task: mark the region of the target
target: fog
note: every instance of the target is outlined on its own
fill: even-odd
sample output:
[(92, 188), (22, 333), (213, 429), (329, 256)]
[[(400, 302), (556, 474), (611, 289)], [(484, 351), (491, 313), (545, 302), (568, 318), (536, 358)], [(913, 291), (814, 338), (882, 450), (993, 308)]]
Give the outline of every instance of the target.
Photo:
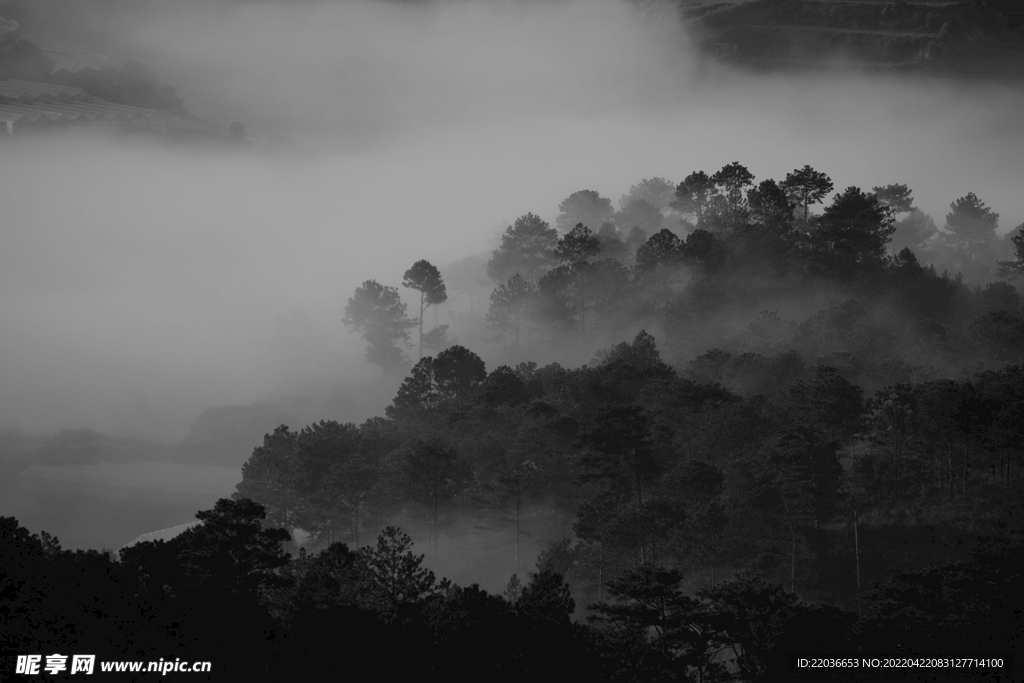
[[(837, 188), (904, 182), (914, 189), (917, 204), (940, 224), (950, 202), (972, 190), (1001, 215), (1002, 231), (1024, 222), (1020, 194), (1024, 93), (1009, 86), (835, 74), (770, 75), (741, 73), (697, 59), (684, 25), (646, 22), (618, 0), (529, 2), (338, 3), (170, 2), (89, 17), (87, 36), (140, 61), (176, 89), (190, 111), (221, 125), (240, 120), (251, 134), (288, 137), (285, 146), (173, 146), (154, 142), (71, 136), (4, 140), (0, 148), (0, 425), (38, 434), (79, 427), (170, 442), (181, 438), (205, 408), (306, 393), (351, 394), (354, 414), (321, 417), (358, 420), (381, 411), (385, 397), (364, 391), (380, 374), (362, 361), (363, 342), (345, 332), (340, 321), (347, 296), (366, 278), (397, 286), (405, 269), (422, 257), (440, 266), (488, 249), (500, 228), (530, 210), (553, 222), (561, 199), (585, 187), (615, 199), (642, 178), (661, 176), (677, 181), (689, 172), (739, 160), (762, 180), (807, 164), (831, 174)], [(491, 364), (502, 359), (496, 348), (473, 348)]]

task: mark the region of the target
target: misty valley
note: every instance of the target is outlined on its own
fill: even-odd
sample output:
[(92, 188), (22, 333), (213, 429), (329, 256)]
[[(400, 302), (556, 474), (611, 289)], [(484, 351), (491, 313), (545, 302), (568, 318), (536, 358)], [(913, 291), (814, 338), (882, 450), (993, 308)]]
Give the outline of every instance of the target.
[[(1019, 12), (998, 2), (520, 0), (146, 2), (9, 0), (0, 7), (0, 277), (0, 681), (77, 676), (73, 655), (96, 655), (96, 673), (144, 679), (151, 661), (171, 680), (299, 680), (327, 675), (403, 680), (620, 681), (1019, 680), (1024, 539), (1024, 229)], [(144, 664), (114, 675), (110, 661)]]

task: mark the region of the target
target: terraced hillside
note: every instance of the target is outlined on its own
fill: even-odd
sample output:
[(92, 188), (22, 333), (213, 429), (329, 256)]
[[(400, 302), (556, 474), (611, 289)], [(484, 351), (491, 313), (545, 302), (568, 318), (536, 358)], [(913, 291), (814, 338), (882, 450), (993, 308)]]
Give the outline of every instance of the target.
[(789, 66), (820, 67), (852, 66), (867, 69), (898, 70), (973, 78), (1024, 79), (1024, 9), (1019, 2), (998, 2), (994, 0), (890, 2), (882, 0), (752, 0), (748, 2), (687, 5), (683, 11), (709, 50), (718, 56), (752, 66), (773, 67)]

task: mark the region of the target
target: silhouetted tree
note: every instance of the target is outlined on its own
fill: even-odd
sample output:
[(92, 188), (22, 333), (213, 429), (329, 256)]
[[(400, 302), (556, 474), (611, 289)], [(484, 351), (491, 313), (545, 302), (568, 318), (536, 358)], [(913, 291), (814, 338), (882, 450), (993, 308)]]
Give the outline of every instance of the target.
[(367, 360), (379, 366), (386, 371), (392, 371), (401, 367), (405, 361), (402, 352), (398, 347), (398, 343), (408, 343), (409, 328), (417, 323), (408, 318), (406, 304), (402, 303), (396, 288), (381, 285), (375, 281), (369, 280), (355, 290), (355, 295), (348, 300), (343, 321), (347, 328), (360, 334), (368, 344), (366, 354)]
[(658, 496), (667, 507), (665, 513), (673, 515), (672, 530), (681, 545), (680, 553), (695, 569), (698, 564), (711, 565), (711, 585), (716, 582), (718, 567), (728, 543), (724, 535), (729, 521), (721, 497), (725, 477), (721, 469), (702, 461), (687, 458), (678, 462), (660, 481)]
[(45, 601), (48, 587), (46, 582), (47, 552), (39, 535), (32, 534), (13, 517), (0, 517), (0, 573), (0, 631), (0, 642), (13, 649), (28, 650), (49, 640), (47, 630), (47, 616), (41, 608)]
[(623, 195), (619, 201), (620, 208), (625, 211), (632, 201), (644, 201), (653, 206), (661, 212), (668, 210), (675, 197), (676, 185), (664, 178), (658, 177), (641, 180), (639, 184), (632, 185), (628, 193)]
[(701, 170), (690, 174), (675, 188), (675, 201), (671, 204), (672, 208), (682, 214), (692, 216), (697, 227), (702, 227), (712, 200), (717, 193), (714, 179)]
[(792, 218), (794, 206), (784, 188), (773, 179), (766, 179), (747, 192), (747, 203), (753, 220), (765, 226), (778, 231), (785, 229), (792, 222)]
[(576, 264), (587, 262), (600, 252), (600, 242), (597, 237), (593, 235), (589, 228), (579, 223), (559, 239), (554, 251), (554, 255), (562, 264), (572, 266)]
[(690, 233), (680, 247), (680, 251), (685, 261), (695, 265), (699, 265), (703, 271), (709, 273), (717, 271), (724, 265), (727, 257), (727, 247), (709, 231), (698, 228)]
[(530, 582), (522, 590), (516, 603), (516, 612), (530, 628), (531, 635), (536, 639), (553, 636), (560, 639), (570, 634), (572, 630), (570, 618), (575, 608), (575, 602), (563, 577), (556, 573), (548, 571), (539, 571), (531, 577)]
[(637, 249), (635, 268), (641, 272), (649, 272), (660, 266), (671, 266), (680, 263), (682, 259), (682, 242), (674, 233), (667, 229), (663, 229), (652, 236)]
[[(591, 547), (596, 546), (596, 552), (592, 553), (592, 566), (596, 564), (597, 600), (603, 603), (606, 580), (606, 571), (610, 564), (610, 557), (606, 556), (609, 546), (613, 546), (622, 539), (616, 537), (614, 526), (617, 516), (623, 505), (623, 499), (630, 497), (615, 488), (595, 493), (577, 506), (573, 531), (580, 540)], [(542, 566), (539, 559), (538, 566)], [(549, 560), (554, 560), (553, 555)]]
[(433, 376), (441, 399), (450, 402), (457, 412), (467, 408), (470, 396), (487, 377), (484, 361), (476, 354), (464, 347), (456, 345), (440, 353), (433, 362)]
[(986, 276), (995, 263), (996, 259), (997, 230), (999, 214), (993, 212), (972, 192), (951, 203), (946, 219), (943, 240), (949, 250), (954, 267), (974, 279)]
[(531, 501), (538, 492), (542, 481), (538, 465), (525, 448), (526, 443), (514, 443), (497, 464), (490, 478), (483, 482), (480, 487), (479, 498), (480, 502), (498, 512), (498, 522), (515, 527), (515, 556), (514, 573), (520, 571), (520, 548), (522, 531), (521, 524), (524, 507)]
[(596, 235), (599, 245), (599, 253), (606, 258), (613, 259), (619, 261), (627, 261), (629, 256), (623, 234), (613, 222), (610, 221), (603, 224), (598, 230)]
[(664, 219), (664, 215), (657, 205), (643, 199), (633, 199), (624, 205), (622, 209), (614, 215), (614, 222), (622, 229), (627, 231), (635, 227), (641, 228), (647, 236), (653, 234), (660, 229)]
[(421, 505), (426, 509), (431, 525), (431, 537), (434, 547), (435, 566), (438, 552), (438, 534), (439, 516), (443, 507), (465, 488), (470, 474), (468, 463), (460, 459), (452, 443), (438, 437), (416, 440), (405, 452), (402, 461), (398, 484), (407, 498)]
[(814, 376), (809, 382), (800, 381), (791, 388), (798, 423), (816, 430), (826, 440), (842, 446), (849, 443), (861, 430), (864, 411), (863, 390), (842, 377), (835, 367), (821, 365), (816, 368)]
[(822, 201), (833, 189), (833, 184), (830, 178), (825, 174), (817, 171), (807, 164), (801, 169), (797, 169), (787, 175), (781, 185), (795, 204), (803, 210), (803, 223), (806, 227), (809, 223), (809, 207)]
[(972, 452), (983, 439), (992, 418), (992, 411), (988, 403), (975, 385), (969, 382), (960, 382), (958, 388), (958, 395), (953, 418), (956, 425), (962, 448), (961, 491), (963, 495), (967, 497)]
[(423, 338), (423, 313), (428, 306), (442, 303), (448, 299), (445, 285), (437, 268), (425, 260), (419, 260), (403, 274), (403, 286), (418, 291), (420, 295), (418, 323), (419, 327), (419, 357), (422, 358)]
[(531, 314), (537, 323), (557, 329), (570, 330), (579, 327), (580, 305), (578, 294), (579, 281), (582, 268), (575, 268), (563, 264), (549, 271), (537, 283), (538, 292), (537, 303)]
[(638, 226), (635, 226), (629, 229), (625, 240), (625, 244), (627, 255), (627, 261), (635, 255), (637, 249), (645, 242), (648, 237), (648, 233)]
[(960, 398), (960, 388), (954, 380), (938, 380), (917, 385), (914, 390), (917, 396), (919, 430), (916, 435), (922, 445), (930, 452), (937, 471), (939, 488), (942, 489), (945, 481), (949, 483), (949, 495), (952, 499), (954, 493), (955, 472), (953, 465), (954, 451), (959, 438), (956, 420), (956, 414)]
[(902, 494), (906, 475), (909, 445), (916, 430), (917, 397), (911, 386), (906, 384), (895, 384), (881, 390), (866, 404), (867, 424), (873, 442), (888, 451), (891, 461), (892, 491), (897, 502)]
[(848, 278), (858, 272), (876, 272), (884, 266), (888, 242), (895, 228), (884, 209), (873, 194), (865, 194), (857, 187), (851, 187), (835, 197), (832, 204), (826, 208), (818, 225), (812, 229), (807, 239), (811, 262), (825, 272), (833, 282), (838, 277)]
[(443, 324), (435, 327), (421, 336), (421, 342), (423, 347), (435, 351), (442, 351), (455, 344), (457, 340), (448, 335), (449, 325)]
[(1024, 316), (1005, 310), (992, 310), (971, 321), (967, 330), (967, 338), (980, 348), (985, 350), (987, 355), (1003, 363), (1019, 363), (1024, 361), (1024, 347), (1021, 343), (1024, 338)]
[(599, 410), (591, 427), (580, 435), (580, 444), (592, 449), (592, 453), (583, 462), (593, 475), (603, 479), (624, 481), (631, 489), (638, 504), (644, 504), (644, 492), (651, 481), (661, 470), (650, 419), (641, 406), (635, 405), (608, 406)]
[(588, 608), (596, 613), (588, 619), (607, 630), (610, 638), (617, 640), (625, 650), (634, 650), (632, 659), (638, 662), (645, 680), (669, 679), (707, 681), (726, 680), (727, 672), (724, 664), (713, 662), (725, 647), (724, 635), (714, 624), (714, 616), (699, 602), (685, 595), (679, 586), (683, 576), (676, 570), (648, 564), (626, 573), (609, 583), (609, 590), (615, 602), (595, 605)]
[(559, 238), (558, 232), (534, 214), (529, 213), (516, 219), (514, 225), (508, 227), (502, 237), (500, 247), (492, 252), (492, 256), (487, 265), (487, 275), (496, 283), (503, 283), (516, 274), (521, 275), (527, 282), (536, 283), (545, 272), (555, 265), (554, 250)]
[(418, 423), (429, 417), (431, 412), (439, 408), (441, 403), (441, 396), (436, 382), (433, 357), (428, 356), (420, 359), (412, 369), (408, 377), (404, 379), (390, 405), (384, 410), (389, 419), (407, 424)]
[(1011, 652), (1019, 650), (1022, 635), (1015, 601), (1005, 599), (1021, 577), (1021, 548), (996, 545), (979, 548), (967, 562), (934, 564), (926, 568), (895, 571), (867, 595), (870, 608), (864, 620), (856, 625), (866, 648), (882, 647), (884, 643), (899, 643), (901, 651), (911, 656), (916, 653), (981, 648), (988, 652)]
[(473, 255), (458, 260), (441, 269), (441, 275), (451, 295), (456, 296), (461, 294), (468, 296), (471, 314), (475, 312), (475, 300), (483, 293), (491, 289), (491, 284), (487, 269), (488, 260), (480, 255)]
[(375, 546), (365, 546), (359, 552), (368, 594), (360, 597), (386, 621), (394, 621), (405, 609), (423, 602), (437, 591), (434, 573), (422, 567), (423, 555), (415, 555), (411, 549), (413, 544), (411, 538), (394, 527), (388, 526), (379, 535)]
[[(601, 259), (594, 262), (583, 260), (565, 263), (546, 274), (538, 284), (538, 304), (535, 310), (536, 320), (556, 329), (569, 330), (585, 333), (589, 313), (596, 310), (608, 317), (623, 300), (622, 293), (629, 283), (629, 272), (621, 263), (613, 259)], [(586, 258), (589, 238), (584, 229), (579, 231), (579, 240), (565, 244), (564, 258)]]
[(582, 190), (573, 193), (559, 204), (559, 214), (556, 220), (556, 227), (563, 233), (569, 232), (574, 226), (581, 225), (589, 227), (595, 230), (601, 225), (612, 218), (614, 211), (611, 200), (600, 196), (596, 191), (588, 190)]
[(436, 357), (425, 357), (416, 363), (408, 377), (401, 384), (391, 405), (385, 409), (387, 416), (409, 428), (419, 429), (427, 427), (433, 413), (440, 410), (457, 413), (468, 407), (468, 400), (486, 377), (486, 368), (484, 363), (476, 354), (461, 346), (455, 345), (442, 352)]
[(895, 252), (908, 248), (916, 254), (927, 254), (931, 257), (932, 242), (938, 232), (934, 222), (929, 216), (914, 208), (905, 218), (896, 222), (890, 245), (891, 250)]
[(295, 445), (298, 434), (289, 430), (287, 426), (281, 425), (271, 434), (264, 435), (263, 445), (255, 448), (251, 456), (242, 466), (242, 480), (237, 486), (233, 498), (249, 498), (265, 507), (268, 525), (283, 528), (292, 533), (296, 528), (296, 512), (302, 501), (295, 479), (298, 471), (298, 460)]
[(201, 591), (205, 595), (227, 592), (237, 599), (250, 603), (257, 601), (269, 587), (281, 585), (282, 581), (276, 570), (288, 563), (288, 557), (283, 550), (282, 544), (290, 539), (290, 534), (282, 529), (264, 528), (265, 511), (262, 506), (248, 499), (235, 500), (219, 499), (212, 510), (198, 512), (195, 517), (203, 523), (185, 531), (170, 542), (177, 552), (176, 561), (184, 575), (188, 589)]
[(480, 395), (484, 403), (491, 405), (501, 405), (520, 406), (528, 402), (531, 398), (530, 389), (519, 374), (507, 365), (503, 365), (494, 369), (483, 382), (480, 391)]
[(654, 337), (645, 330), (641, 330), (634, 338), (632, 342), (622, 342), (608, 349), (599, 351), (595, 356), (593, 364), (598, 366), (614, 363), (623, 363), (630, 366), (635, 370), (643, 371), (658, 370), (668, 370), (667, 366), (664, 366)]
[(804, 650), (818, 652), (839, 652), (852, 650), (849, 639), (857, 617), (851, 613), (828, 606), (809, 606), (799, 602), (795, 595), (755, 574), (743, 573), (735, 579), (700, 592), (698, 596), (717, 617), (716, 624), (728, 636), (724, 639), (732, 651), (741, 679), (753, 682), (785, 680), (787, 666), (785, 654)]
[(733, 162), (726, 165), (714, 174), (711, 179), (719, 189), (717, 200), (712, 202), (715, 213), (715, 226), (718, 230), (733, 229), (743, 224), (747, 218), (746, 191), (753, 183), (754, 177), (747, 168), (738, 162)]
[(783, 346), (788, 347), (792, 342), (797, 333), (797, 326), (794, 322), (785, 320), (775, 311), (762, 310), (757, 317), (748, 327), (748, 333), (761, 345), (772, 350)]
[(490, 306), (487, 316), (488, 327), (503, 333), (512, 333), (514, 340), (514, 345), (518, 347), (527, 308), (533, 301), (536, 294), (536, 287), (517, 273), (510, 278), (507, 283), (500, 285), (494, 289), (490, 297)]
[(1012, 279), (1024, 275), (1024, 225), (1021, 225), (1012, 233), (1008, 237), (1014, 246), (1015, 251), (1013, 260), (999, 262), (1000, 270), (1000, 276)]
[(917, 210), (913, 205), (912, 190), (909, 189), (907, 185), (901, 184), (891, 184), (883, 187), (873, 186), (872, 191), (878, 199), (879, 203), (885, 207), (894, 221), (900, 213), (911, 213)]
[(582, 268), (579, 276), (577, 293), (580, 301), (580, 331), (585, 334), (587, 315), (592, 312), (607, 320), (611, 320), (624, 302), (623, 294), (630, 284), (629, 270), (615, 259), (604, 258)]
[(360, 546), (359, 535), (362, 521), (366, 514), (366, 509), (381, 476), (379, 463), (372, 452), (364, 450), (361, 430), (353, 423), (340, 424), (334, 421), (322, 421), (302, 429), (294, 445), (297, 456), (296, 478), (306, 504), (300, 524), (304, 530), (325, 532), (333, 543), (335, 529), (347, 527), (356, 548)]

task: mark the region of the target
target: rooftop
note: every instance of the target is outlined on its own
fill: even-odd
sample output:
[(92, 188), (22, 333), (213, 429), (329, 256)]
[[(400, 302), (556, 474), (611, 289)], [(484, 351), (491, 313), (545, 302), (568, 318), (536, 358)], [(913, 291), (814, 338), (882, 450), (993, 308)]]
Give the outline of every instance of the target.
[(51, 74), (63, 71), (75, 73), (83, 69), (92, 69), (98, 71), (117, 67), (114, 60), (107, 54), (78, 49), (59, 46), (41, 48), (48, 58), (54, 61), (54, 65), (51, 70)]
[(167, 541), (171, 540), (189, 529), (202, 524), (201, 520), (195, 520), (193, 522), (143, 534), (123, 546), (120, 550), (144, 542)]

